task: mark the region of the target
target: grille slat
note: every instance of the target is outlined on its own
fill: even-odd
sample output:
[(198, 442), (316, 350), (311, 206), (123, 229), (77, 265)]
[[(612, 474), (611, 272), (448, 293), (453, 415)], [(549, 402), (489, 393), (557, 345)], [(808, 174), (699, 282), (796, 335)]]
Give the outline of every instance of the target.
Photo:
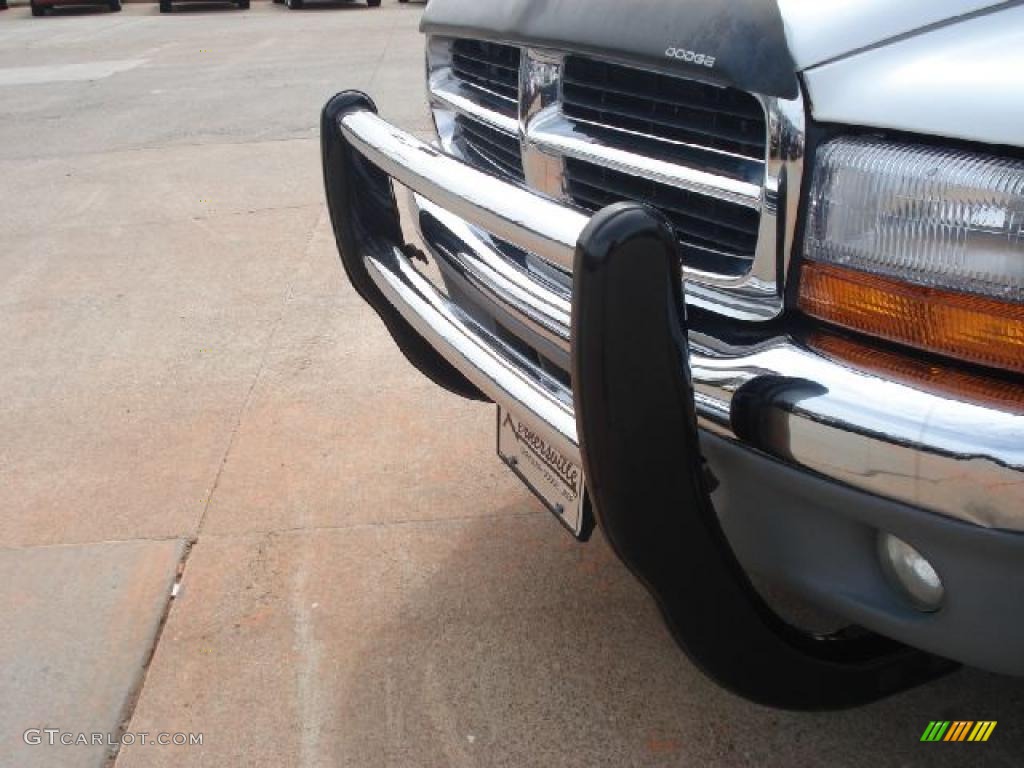
[(460, 114), (456, 119), (458, 143), (469, 153), (471, 162), (478, 167), (507, 176), (521, 182), (525, 180), (518, 138), (486, 124)]
[(520, 50), (516, 47), (487, 42), (459, 39), (452, 44), (452, 73), (466, 84), (511, 101), (515, 102), (518, 96), (519, 80)]
[(491, 172), (497, 175), (522, 180), (517, 177), (515, 168), (509, 165), (499, 158), (478, 146), (469, 144), (466, 148), (466, 159), (478, 168)]
[(725, 274), (740, 274), (748, 267), (757, 244), (760, 213), (743, 207), (578, 160), (566, 159), (566, 185), (573, 200), (586, 209), (595, 211), (607, 205), (625, 200), (645, 203), (662, 211), (671, 223), (679, 240), (685, 263), (692, 268)]
[(680, 78), (575, 56), (565, 58), (563, 88), (563, 110), (566, 116), (599, 124), (607, 129), (642, 133), (668, 143), (677, 142), (694, 144), (763, 161), (765, 152), (765, 117), (760, 103), (750, 94), (736, 89), (719, 87)]
[[(676, 106), (684, 106), (688, 109), (755, 120), (764, 120), (764, 112), (757, 100), (740, 91), (735, 91), (663, 75), (654, 76), (673, 82), (670, 88), (651, 88), (650, 83), (629, 81), (624, 85), (616, 85), (613, 79), (600, 84), (600, 91), (633, 98), (645, 98)], [(562, 79), (563, 84), (585, 88), (595, 88), (594, 80), (574, 77), (570, 68)], [(621, 67), (617, 69), (632, 76), (636, 72), (644, 72), (627, 67)]]
[(649, 202), (656, 207), (673, 210), (683, 215), (756, 236), (760, 215), (756, 210), (724, 202), (702, 195), (597, 166), (589, 163), (570, 159), (566, 162), (571, 168), (571, 179), (599, 189), (606, 193)]
[(466, 50), (461, 50), (453, 55), (454, 57), (462, 60), (464, 64), (468, 62), (485, 67), (492, 67), (499, 71), (502, 78), (507, 79), (513, 76), (518, 80), (518, 64), (504, 64), (499, 59), (493, 58), (489, 58), (485, 55), (467, 52)]
[(755, 155), (763, 151), (764, 141), (763, 134), (759, 139), (750, 138), (749, 120), (721, 119), (719, 115), (707, 110), (690, 110), (683, 107), (671, 106), (650, 102), (646, 112), (641, 114), (637, 105), (621, 100), (610, 99), (607, 95), (588, 90), (565, 88), (565, 99), (571, 116), (600, 124), (612, 119), (615, 123), (615, 127), (681, 143), (693, 143), (707, 137), (733, 143), (735, 147)]
[(482, 144), (502, 157), (507, 164), (514, 166), (521, 163), (521, 158), (518, 148), (518, 142), (514, 137), (510, 137), (499, 131), (466, 120), (461, 122), (464, 138), (475, 144)]
[[(677, 237), (684, 246), (695, 245), (721, 253), (728, 252), (719, 250), (723, 245), (733, 247), (744, 248), (750, 245), (741, 234), (726, 234), (704, 231), (702, 227), (694, 225), (690, 217), (664, 207), (649, 203), (660, 210), (672, 224)], [(584, 203), (586, 207), (595, 211), (616, 201), (619, 196), (581, 184), (574, 189), (574, 198), (579, 203)]]

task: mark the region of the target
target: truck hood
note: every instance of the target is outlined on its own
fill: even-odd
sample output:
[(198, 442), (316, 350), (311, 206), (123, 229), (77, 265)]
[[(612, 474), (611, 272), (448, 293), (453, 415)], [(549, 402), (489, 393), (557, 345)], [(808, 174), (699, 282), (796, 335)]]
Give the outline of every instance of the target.
[(862, 0), (777, 0), (791, 55), (798, 71), (872, 47), (912, 35), (923, 30), (952, 23), (960, 19), (1008, 3), (994, 0)]
[[(701, 78), (766, 95), (793, 98), (798, 94), (797, 73), (818, 64), (912, 35), (918, 31), (951, 23), (964, 16), (1007, 4), (991, 0), (751, 0), (566, 0), (430, 0), (420, 25), (425, 33), (473, 37), (595, 54), (648, 68), (678, 74), (699, 74)], [(713, 66), (693, 62), (711, 59)], [(671, 49), (678, 57), (667, 55)]]

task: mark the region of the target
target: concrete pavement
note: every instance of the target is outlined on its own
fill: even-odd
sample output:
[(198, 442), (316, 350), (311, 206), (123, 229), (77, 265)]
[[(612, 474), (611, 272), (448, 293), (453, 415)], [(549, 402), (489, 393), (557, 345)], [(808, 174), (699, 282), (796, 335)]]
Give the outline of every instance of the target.
[[(33, 20), (24, 7), (0, 13), (0, 651), (0, 766), (95, 766), (108, 761), (106, 749), (25, 745), (21, 733), (43, 720), (66, 731), (202, 733), (202, 746), (125, 746), (116, 757), (117, 766), (708, 765), (959, 765), (969, 749), (971, 762), (1015, 765), (1024, 746), (1020, 682), (971, 670), (872, 707), (841, 714), (783, 714), (747, 704), (709, 684), (671, 642), (646, 594), (599, 540), (576, 546), (494, 458), (494, 412), (438, 391), (405, 362), (378, 321), (343, 280), (322, 198), (317, 136), (319, 108), (334, 91), (354, 87), (371, 92), (387, 117), (424, 136), (430, 130), (422, 83), (421, 6), (386, 0), (382, 10), (343, 3), (296, 13), (261, 1), (246, 12), (210, 9), (160, 16), (154, 5), (130, 4), (121, 14), (73, 12)], [(917, 741), (929, 719), (999, 719), (986, 745), (922, 745)], [(180, 592), (172, 601), (169, 587), (180, 570)]]
[[(58, 741), (67, 732), (116, 732), (139, 691), (142, 674), (156, 642), (184, 550), (184, 541), (136, 541), (0, 550), (0, 658), (3, 664), (0, 714), (0, 765), (30, 768), (57, 765), (103, 765), (110, 750), (106, 743), (49, 747), (51, 735)], [(44, 729), (58, 729), (62, 734), (45, 733)]]

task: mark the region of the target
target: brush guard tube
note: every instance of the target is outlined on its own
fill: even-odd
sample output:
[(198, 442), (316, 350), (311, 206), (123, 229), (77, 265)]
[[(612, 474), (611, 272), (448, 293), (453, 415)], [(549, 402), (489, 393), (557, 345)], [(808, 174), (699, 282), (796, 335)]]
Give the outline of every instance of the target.
[(377, 111), (369, 96), (355, 91), (346, 91), (336, 95), (323, 108), (321, 116), (321, 147), (325, 189), (331, 221), (342, 264), (351, 283), (359, 295), (374, 309), (409, 362), (435, 383), (448, 391), (469, 399), (484, 400), (488, 398), (421, 336), (384, 295), (367, 271), (364, 254), (378, 252), (383, 259), (391, 258), (385, 251), (391, 245), (403, 244), (398, 208), (390, 178), (353, 148), (338, 130), (338, 119), (347, 112), (359, 110)]
[(600, 526), (616, 552), (654, 595), (679, 646), (708, 676), (735, 693), (766, 706), (810, 710), (837, 709), (861, 705), (927, 681), (955, 668), (955, 664), (855, 627), (825, 636), (812, 635), (787, 624), (764, 602), (735, 557), (718, 520), (710, 494), (710, 479), (702, 460), (688, 362), (689, 356), (678, 247), (669, 225), (658, 212), (635, 204), (615, 204), (597, 213), (581, 235), (575, 257), (572, 315), (572, 376), (577, 427), (588, 490)]

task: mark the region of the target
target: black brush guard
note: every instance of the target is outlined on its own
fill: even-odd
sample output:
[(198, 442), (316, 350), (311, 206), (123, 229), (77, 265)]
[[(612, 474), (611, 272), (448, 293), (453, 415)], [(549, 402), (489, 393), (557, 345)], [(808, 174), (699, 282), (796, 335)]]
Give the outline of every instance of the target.
[[(715, 681), (742, 697), (772, 707), (818, 710), (858, 706), (923, 683), (955, 668), (955, 664), (856, 627), (827, 635), (812, 635), (787, 624), (765, 603), (733, 554), (714, 509), (700, 448), (688, 362), (689, 358), (679, 253), (670, 227), (658, 212), (635, 204), (616, 204), (597, 213), (581, 235), (575, 256), (572, 310), (572, 375), (577, 428), (589, 494), (598, 522), (615, 552), (655, 597), (674, 636), (691, 660)], [(348, 91), (333, 98), (323, 109), (321, 129), (322, 154), (327, 200), (342, 263), (355, 289), (377, 312), (408, 359), (437, 384), (466, 397), (486, 400), (479, 390), (429, 344), (375, 286), (366, 269), (364, 256), (405, 250), (391, 179), (348, 143), (338, 127), (341, 116), (356, 110), (377, 111), (366, 95)]]

